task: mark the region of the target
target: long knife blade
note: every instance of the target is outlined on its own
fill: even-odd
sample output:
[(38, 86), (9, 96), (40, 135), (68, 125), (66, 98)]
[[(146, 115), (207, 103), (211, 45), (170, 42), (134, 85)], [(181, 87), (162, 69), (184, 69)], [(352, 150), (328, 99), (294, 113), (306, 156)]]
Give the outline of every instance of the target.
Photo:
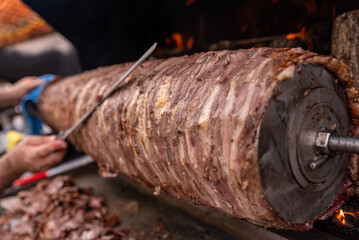
[(97, 107), (101, 105), (102, 102), (114, 92), (118, 89), (120, 85), (147, 57), (149, 57), (156, 47), (158, 43), (154, 43), (140, 58), (136, 61), (130, 69), (128, 69), (126, 73), (110, 88), (105, 92), (101, 100), (99, 101), (87, 112), (71, 127), (68, 129), (64, 131), (64, 130), (59, 131), (57, 138), (58, 139), (64, 140), (69, 137), (70, 134), (77, 128), (95, 111)]

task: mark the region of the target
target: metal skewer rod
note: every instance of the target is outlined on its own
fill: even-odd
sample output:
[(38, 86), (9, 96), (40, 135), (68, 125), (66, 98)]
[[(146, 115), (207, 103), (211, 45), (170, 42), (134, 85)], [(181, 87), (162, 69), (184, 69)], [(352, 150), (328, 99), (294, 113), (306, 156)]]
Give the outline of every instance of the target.
[(61, 130), (58, 134), (57, 138), (63, 140), (64, 140), (78, 127), (96, 110), (98, 106), (100, 106), (103, 101), (109, 96), (118, 89), (120, 85), (137, 67), (153, 52), (157, 45), (157, 43), (154, 43), (136, 62), (130, 69), (128, 69), (126, 73), (110, 88), (106, 91), (100, 101), (99, 101), (87, 112), (71, 127), (65, 131)]

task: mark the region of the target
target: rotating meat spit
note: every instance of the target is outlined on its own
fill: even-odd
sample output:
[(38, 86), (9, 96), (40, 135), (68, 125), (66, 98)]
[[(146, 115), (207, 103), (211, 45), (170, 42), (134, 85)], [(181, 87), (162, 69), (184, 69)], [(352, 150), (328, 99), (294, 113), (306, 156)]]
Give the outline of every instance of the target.
[[(212, 207), (232, 217), (245, 219), (261, 226), (300, 230), (309, 229), (315, 220), (328, 212), (332, 202), (341, 196), (341, 191), (348, 168), (349, 152), (354, 151), (347, 143), (353, 140), (346, 137), (358, 119), (359, 107), (356, 103), (359, 93), (355, 86), (348, 67), (330, 56), (323, 56), (297, 49), (282, 49), (261, 48), (245, 50), (212, 52), (167, 59), (152, 60), (144, 63), (129, 76), (121, 90), (110, 96), (93, 114), (83, 126), (75, 131), (68, 140), (95, 159), (103, 176), (112, 177), (121, 174), (154, 189), (156, 194), (163, 191), (173, 196), (198, 204)], [(128, 63), (93, 70), (50, 83), (40, 95), (37, 107), (45, 122), (55, 130), (69, 128), (102, 97), (106, 89), (113, 85), (120, 75), (128, 70)]]

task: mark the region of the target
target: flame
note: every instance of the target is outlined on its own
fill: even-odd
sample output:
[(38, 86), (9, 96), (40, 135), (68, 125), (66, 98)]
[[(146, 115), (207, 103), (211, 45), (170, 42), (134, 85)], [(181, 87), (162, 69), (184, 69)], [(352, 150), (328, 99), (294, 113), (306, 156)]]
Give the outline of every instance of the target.
[(344, 214), (349, 215), (350, 215), (355, 218), (358, 218), (358, 214), (353, 212), (351, 212), (343, 211)]
[(336, 217), (336, 219), (341, 225), (345, 225), (346, 224), (345, 215), (342, 209), (341, 210), (340, 208), (339, 213), (337, 213), (335, 217)]
[(183, 48), (192, 49), (194, 44), (194, 37), (190, 35), (191, 36), (185, 36), (180, 33), (172, 33), (170, 38), (168, 37), (165, 38), (165, 42), (167, 46), (168, 45), (175, 44), (173, 45), (177, 48)]
[(183, 47), (183, 38), (181, 34), (179, 33), (172, 33), (171, 37), (174, 42), (175, 42), (177, 48), (178, 47)]
[(290, 33), (286, 35), (286, 39), (288, 40), (292, 40), (296, 38), (300, 38), (300, 40), (304, 42), (306, 39), (306, 27), (302, 27), (300, 31), (301, 32), (295, 33)]
[(307, 35), (306, 28), (307, 27), (302, 27), (300, 31), (301, 32), (295, 33), (290, 33), (286, 35), (286, 39), (291, 40), (298, 38), (303, 42), (305, 42), (307, 46), (308, 50), (310, 50), (310, 52), (313, 48), (313, 43), (311, 37)]
[(192, 49), (193, 48), (194, 40), (193, 36), (189, 36), (187, 41), (187, 45), (186, 43), (188, 49)]
[(349, 215), (356, 219), (358, 219), (359, 217), (359, 211), (345, 211), (342, 209), (335, 211), (334, 221), (338, 223), (340, 225), (348, 227), (355, 227), (347, 221), (346, 216), (347, 215)]

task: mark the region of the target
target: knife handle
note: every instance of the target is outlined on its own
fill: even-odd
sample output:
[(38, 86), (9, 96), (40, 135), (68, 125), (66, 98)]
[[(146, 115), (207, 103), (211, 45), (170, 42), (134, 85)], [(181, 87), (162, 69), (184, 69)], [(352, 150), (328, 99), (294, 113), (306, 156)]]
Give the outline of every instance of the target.
[(21, 187), (38, 181), (48, 177), (48, 175), (46, 171), (41, 172), (35, 173), (25, 177), (20, 178), (14, 181), (13, 185), (17, 187)]

